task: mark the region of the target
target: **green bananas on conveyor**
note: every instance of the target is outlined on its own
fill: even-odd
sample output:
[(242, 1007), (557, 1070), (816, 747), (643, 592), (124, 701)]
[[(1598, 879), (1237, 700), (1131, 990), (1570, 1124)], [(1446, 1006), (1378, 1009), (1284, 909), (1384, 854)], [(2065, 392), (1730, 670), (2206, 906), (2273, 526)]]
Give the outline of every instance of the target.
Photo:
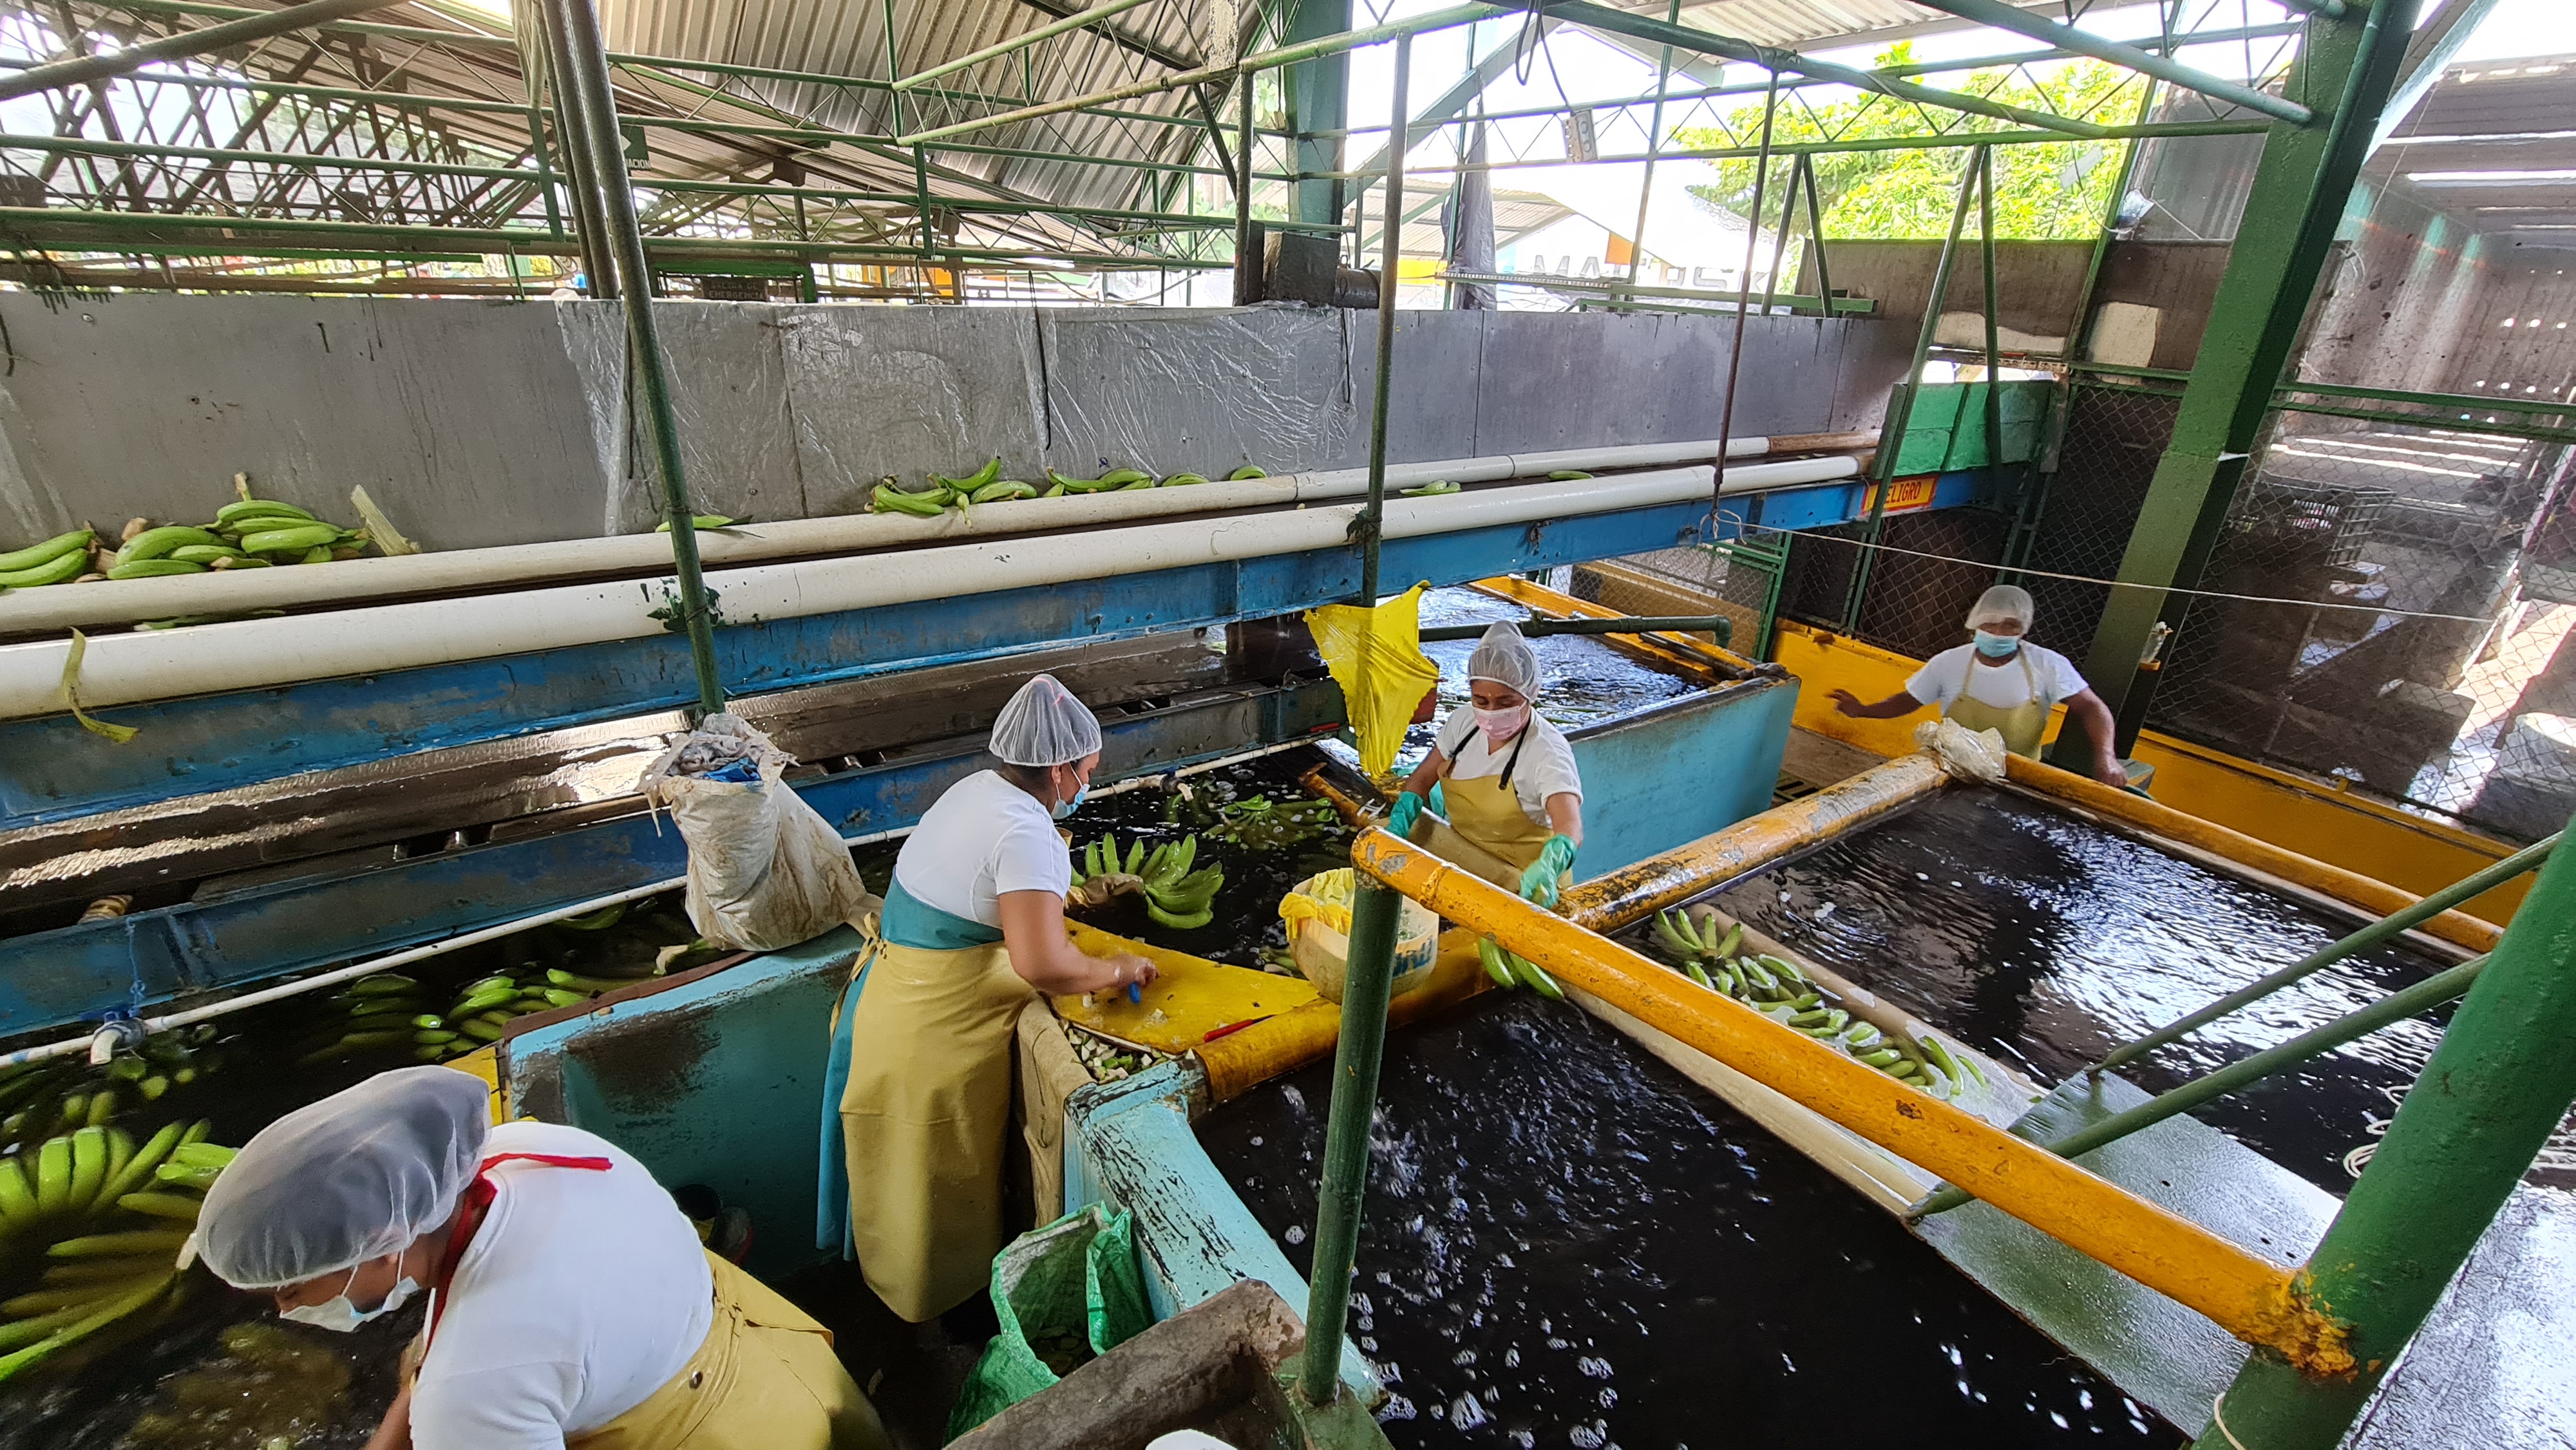
[(1889, 1076), (1946, 1100), (1968, 1079), (1986, 1082), (1973, 1057), (1959, 1058), (1929, 1033), (1894, 1038), (1839, 1006), (1796, 963), (1776, 954), (1737, 955), (1746, 931), (1739, 921), (1720, 932), (1715, 915), (1697, 919), (1686, 911), (1666, 909), (1654, 917), (1653, 933), (1681, 972), (1698, 985), (1723, 994)]

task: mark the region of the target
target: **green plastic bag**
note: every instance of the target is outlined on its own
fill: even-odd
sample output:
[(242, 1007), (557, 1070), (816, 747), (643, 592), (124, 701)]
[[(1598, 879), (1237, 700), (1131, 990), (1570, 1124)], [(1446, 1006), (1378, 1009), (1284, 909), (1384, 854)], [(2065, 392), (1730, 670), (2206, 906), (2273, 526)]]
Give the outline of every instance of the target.
[(989, 1291), (1001, 1326), (964, 1384), (947, 1425), (946, 1437), (953, 1440), (1013, 1404), (1057, 1383), (1061, 1375), (1143, 1331), (1152, 1321), (1133, 1242), (1131, 1215), (1094, 1204), (1017, 1238), (994, 1258)]

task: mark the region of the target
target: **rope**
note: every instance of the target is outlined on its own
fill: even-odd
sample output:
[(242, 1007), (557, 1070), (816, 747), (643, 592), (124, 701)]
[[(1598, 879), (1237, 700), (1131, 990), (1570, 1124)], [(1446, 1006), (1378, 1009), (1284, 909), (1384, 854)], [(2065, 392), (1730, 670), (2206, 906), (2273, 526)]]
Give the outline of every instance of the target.
[(2221, 1391), (2213, 1402), (2213, 1425), (2226, 1439), (2233, 1450), (2249, 1450), (2233, 1433), (2226, 1424), (2223, 1417), (2223, 1409), (2225, 1392)]
[[(2396, 609), (2364, 604), (2348, 604), (2157, 585), (2021, 567), (2003, 571), (2018, 575), (2192, 597), (2308, 608), (2356, 611), (2377, 615), (2485, 625), (2493, 623), (2488, 617)], [(1798, 529), (1777, 528), (1747, 523), (1738, 515), (1720, 513), (1721, 520), (1733, 520), (1744, 533), (1768, 533), (1896, 553), (1912, 557), (1982, 569), (2001, 569), (1996, 562), (1962, 558)]]

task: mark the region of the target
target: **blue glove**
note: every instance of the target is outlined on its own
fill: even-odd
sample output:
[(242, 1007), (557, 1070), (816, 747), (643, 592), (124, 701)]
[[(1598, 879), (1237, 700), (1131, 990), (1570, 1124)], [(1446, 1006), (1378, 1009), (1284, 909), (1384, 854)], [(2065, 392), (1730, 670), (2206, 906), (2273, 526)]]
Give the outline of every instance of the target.
[(1526, 899), (1543, 907), (1554, 908), (1559, 898), (1559, 876), (1571, 870), (1576, 856), (1576, 844), (1564, 834), (1556, 834), (1549, 839), (1535, 862), (1524, 871), (1519, 892)]
[(1408, 838), (1424, 807), (1424, 797), (1408, 789), (1399, 795), (1390, 810), (1386, 827), (1389, 832), (1401, 838)]
[(1440, 783), (1435, 781), (1429, 790), (1428, 805), (1431, 810), (1445, 819), (1448, 815), (1446, 808)]

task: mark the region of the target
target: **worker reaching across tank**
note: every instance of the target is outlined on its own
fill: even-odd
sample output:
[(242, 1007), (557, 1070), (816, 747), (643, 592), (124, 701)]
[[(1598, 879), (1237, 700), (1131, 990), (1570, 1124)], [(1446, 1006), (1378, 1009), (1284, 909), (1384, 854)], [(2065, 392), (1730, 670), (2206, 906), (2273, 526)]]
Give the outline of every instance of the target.
[(987, 1323), (990, 1262), (1007, 1241), (1002, 1169), (1011, 1136), (1014, 1019), (1035, 990), (1060, 995), (1119, 991), (1154, 980), (1155, 968), (1137, 955), (1088, 956), (1070, 942), (1063, 917), (1072, 861), (1055, 824), (1081, 804), (1100, 757), (1102, 734), (1093, 713), (1050, 675), (1029, 679), (999, 713), (988, 745), (998, 764), (952, 785), (926, 813), (897, 856), (877, 939), (865, 948), (835, 1025), (834, 1063), (847, 1059), (846, 1083), (826, 1096), (826, 1115), (836, 1109), (842, 1163), (828, 1165), (827, 1181), (847, 1172), (848, 1237), (869, 1287), (902, 1319), (917, 1324), (966, 1306), (952, 1336)]
[(1542, 678), (1536, 654), (1515, 624), (1500, 621), (1486, 631), (1468, 660), (1470, 704), (1453, 711), (1439, 728), (1433, 749), (1406, 781), (1391, 811), (1387, 829), (1408, 838), (1436, 786), (1442, 812), (1457, 835), (1520, 872), (1516, 887), (1525, 898), (1551, 908), (1567, 883), (1582, 837), (1582, 788), (1572, 750), (1561, 730), (1534, 712)]
[(470, 1450), (753, 1450), (877, 1450), (888, 1443), (874, 1411), (833, 1353), (830, 1332), (750, 1275), (703, 1249), (688, 1219), (645, 1167), (603, 1139), (574, 1128), (527, 1121), (492, 1126), (486, 1084), (446, 1066), (391, 1070), (285, 1116), (252, 1138), (207, 1192), (191, 1247), (228, 1284), (272, 1296), (283, 1318), (346, 1333), (426, 1295), (429, 1308), (397, 1395), (369, 1449)]
[(1985, 591), (1964, 621), (1973, 640), (1930, 657), (1900, 692), (1872, 705), (1843, 688), (1830, 692), (1839, 713), (1863, 719), (1896, 719), (1929, 705), (1940, 708), (1946, 717), (1972, 731), (1997, 730), (2011, 753), (2037, 759), (2050, 713), (2061, 702), (2082, 723), (2094, 749), (2094, 775), (2106, 784), (2125, 787), (2128, 777), (2113, 745), (2117, 727), (2109, 709), (2067, 657), (2025, 639), (2035, 619), (2031, 594), (2018, 586), (1996, 585)]

